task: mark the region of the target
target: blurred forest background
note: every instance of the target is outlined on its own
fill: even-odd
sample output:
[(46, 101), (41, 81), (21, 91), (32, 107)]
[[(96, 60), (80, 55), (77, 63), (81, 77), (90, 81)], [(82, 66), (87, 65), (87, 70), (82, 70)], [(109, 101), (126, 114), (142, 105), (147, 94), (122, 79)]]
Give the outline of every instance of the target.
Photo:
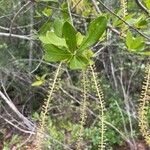
[[(43, 102), (46, 97), (48, 89), (48, 85), (53, 79), (54, 72), (59, 64), (45, 61), (43, 58), (44, 51), (41, 43), (38, 38), (39, 35), (43, 35), (49, 30), (54, 30), (55, 19), (66, 20), (71, 20), (75, 28), (83, 34), (86, 33), (88, 25), (94, 18), (100, 14), (104, 14), (108, 19), (107, 31), (100, 41), (90, 49), (96, 54), (94, 59), (95, 65), (95, 70), (98, 75), (98, 81), (102, 88), (104, 95), (106, 110), (106, 123), (107, 129), (105, 135), (106, 139), (105, 150), (148, 150), (149, 148), (139, 130), (137, 110), (139, 106), (139, 101), (143, 82), (145, 74), (145, 67), (148, 62), (148, 56), (138, 54), (136, 51), (130, 51), (126, 46), (124, 37), (129, 29), (134, 36), (139, 35), (144, 38), (144, 42), (148, 45), (146, 48), (148, 50), (150, 42), (146, 37), (150, 37), (150, 1), (142, 0), (141, 1), (135, 0), (126, 1), (120, 0), (56, 0), (0, 0), (0, 149), (5, 150), (25, 150), (34, 149), (36, 144), (34, 138), (39, 120), (39, 116)], [(61, 70), (59, 88), (55, 93), (49, 109), (47, 128), (48, 139), (45, 143), (45, 149), (59, 150), (68, 149), (74, 150), (78, 137), (78, 132), (80, 125), (80, 106), (82, 94), (81, 75), (82, 72), (77, 70), (71, 70), (64, 65)], [(82, 148), (84, 150), (97, 150), (100, 137), (99, 132), (99, 125), (97, 99), (93, 93), (89, 92), (88, 97), (87, 116), (86, 122), (84, 126)], [(116, 15), (125, 20), (127, 24), (124, 24)], [(89, 91), (92, 87), (89, 82)], [(125, 16), (123, 12), (126, 9)], [(150, 123), (150, 117), (148, 119)]]

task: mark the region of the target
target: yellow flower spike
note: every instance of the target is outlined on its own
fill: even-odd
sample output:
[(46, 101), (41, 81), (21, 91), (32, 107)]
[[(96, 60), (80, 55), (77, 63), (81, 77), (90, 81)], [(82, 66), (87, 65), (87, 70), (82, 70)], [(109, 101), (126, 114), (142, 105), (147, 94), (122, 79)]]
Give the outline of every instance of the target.
[(98, 150), (104, 150), (105, 148), (105, 135), (106, 127), (104, 121), (105, 123), (106, 118), (104, 113), (106, 110), (104, 102), (104, 98), (102, 90), (100, 85), (98, 84), (97, 79), (98, 79), (96, 73), (94, 72), (94, 68), (91, 66), (90, 66), (92, 74), (93, 82), (94, 80), (94, 85), (96, 90), (97, 96), (99, 100), (99, 105), (98, 103), (100, 113), (99, 117), (101, 122), (100, 123), (100, 133), (101, 137), (100, 142), (98, 148)]
[(150, 134), (148, 122), (147, 116), (148, 114), (148, 109), (150, 102), (150, 95), (149, 97), (150, 91), (150, 65), (148, 61), (148, 64), (145, 70), (145, 76), (144, 78), (145, 82), (144, 80), (141, 93), (141, 96), (140, 100), (138, 113), (139, 117), (139, 123), (140, 131), (145, 139), (146, 143), (150, 146)]
[(78, 140), (76, 149), (79, 150), (81, 150), (81, 143), (83, 140), (83, 133), (85, 122), (87, 117), (86, 113), (87, 105), (87, 84), (86, 73), (84, 70), (82, 74), (83, 74), (83, 90), (82, 94), (83, 92), (83, 97), (80, 107), (81, 107), (80, 110), (81, 110), (80, 115), (81, 120), (80, 123), (80, 128)]
[(52, 99), (53, 99), (53, 95), (56, 85), (57, 80), (58, 78), (62, 63), (60, 63), (56, 71), (52, 85), (50, 84), (52, 83), (49, 83), (49, 87), (48, 94), (47, 98), (44, 101), (44, 103), (42, 107), (42, 110), (40, 118), (40, 123), (38, 128), (37, 128), (36, 143), (36, 150), (42, 150), (42, 146), (44, 139), (44, 132), (46, 124), (48, 110)]

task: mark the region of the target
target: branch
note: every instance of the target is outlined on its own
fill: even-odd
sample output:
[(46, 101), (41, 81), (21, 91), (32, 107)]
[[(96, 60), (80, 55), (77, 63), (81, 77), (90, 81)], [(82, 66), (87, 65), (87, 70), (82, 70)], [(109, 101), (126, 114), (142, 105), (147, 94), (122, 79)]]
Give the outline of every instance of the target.
[(33, 130), (33, 123), (30, 122), (27, 118), (22, 115), (13, 103), (9, 98), (7, 98), (0, 90), (0, 96), (8, 105), (13, 111), (14, 112), (18, 115), (18, 117), (22, 119), (26, 126), (31, 130)]
[(140, 8), (142, 10), (148, 15), (150, 15), (149, 9), (148, 11), (147, 8), (142, 4), (140, 0), (135, 0), (136, 3)]
[(150, 38), (146, 35), (137, 29), (132, 26), (119, 16), (116, 14), (114, 13), (116, 12), (114, 12), (108, 7), (100, 0), (97, 1), (108, 11), (113, 15), (123, 22), (124, 23), (130, 28), (132, 29), (142, 36), (146, 39), (150, 41)]
[[(125, 39), (126, 35), (124, 34), (123, 34), (114, 28), (110, 25), (107, 25), (107, 29), (108, 28), (113, 32), (120, 36), (124, 37)], [(105, 6), (105, 10), (106, 9), (114, 15), (120, 19), (124, 22), (125, 22), (123, 19), (118, 16), (106, 6), (101, 2), (101, 3), (103, 6), (104, 8)], [(95, 8), (98, 13), (102, 13), (101, 12), (98, 6), (95, 1), (96, 0), (92, 0), (93, 4)], [(141, 32), (128, 24), (128, 26), (134, 28), (134, 30), (135, 30), (141, 35), (145, 38), (149, 40), (150, 40), (150, 38), (147, 38), (149, 37), (145, 35)], [(145, 44), (149, 46), (150, 44), (150, 42), (145, 42)]]
[(6, 122), (14, 127), (22, 132), (29, 134), (35, 134), (35, 133), (31, 131), (25, 130), (14, 124), (10, 121), (2, 116), (0, 116), (0, 118), (4, 120)]
[(101, 14), (101, 12), (95, 0), (92, 0), (92, 2), (94, 6), (96, 11), (100, 14)]
[[(31, 40), (34, 39), (28, 36), (30, 35), (21, 35), (11, 34), (11, 37), (19, 38), (22, 39), (27, 40)], [(5, 37), (10, 37), (10, 33), (6, 33), (0, 32), (0, 36)]]
[(27, 7), (31, 5), (29, 4), (32, 4), (32, 1), (29, 1), (21, 7), (15, 15), (12, 20), (10, 26), (10, 37), (11, 35), (13, 24), (18, 15)]

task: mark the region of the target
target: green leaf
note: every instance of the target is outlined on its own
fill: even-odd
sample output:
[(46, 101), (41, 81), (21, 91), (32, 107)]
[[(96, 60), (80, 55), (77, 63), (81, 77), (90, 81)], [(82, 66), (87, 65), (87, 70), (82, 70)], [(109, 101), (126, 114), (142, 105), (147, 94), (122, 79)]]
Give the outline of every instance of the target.
[(71, 53), (66, 50), (63, 50), (54, 45), (50, 44), (46, 44), (48, 45), (44, 45), (45, 52), (44, 59), (47, 61), (52, 62), (56, 62), (64, 60), (67, 60), (71, 58)]
[(150, 51), (147, 51), (143, 52), (139, 52), (139, 54), (147, 56), (150, 56)]
[(30, 85), (35, 86), (39, 86), (43, 84), (44, 82), (44, 80), (39, 80), (34, 82)]
[(148, 21), (144, 19), (143, 20), (141, 19), (140, 21), (135, 24), (136, 29), (137, 28), (141, 28), (141, 29), (149, 27), (148, 26)]
[(75, 51), (77, 47), (76, 36), (76, 31), (72, 25), (68, 22), (65, 22), (63, 26), (63, 35), (66, 41), (66, 43), (70, 51), (73, 52)]
[(128, 31), (126, 37), (126, 44), (130, 52), (131, 51), (137, 51), (135, 52), (143, 51), (145, 46), (145, 44), (143, 38), (140, 36), (134, 37), (130, 31)]
[(70, 68), (73, 69), (85, 69), (89, 63), (89, 62), (85, 57), (81, 56), (73, 56), (71, 60), (70, 61)]
[(84, 37), (79, 31), (76, 35), (77, 42), (77, 46), (78, 48), (81, 44), (84, 38)]
[(37, 75), (35, 75), (35, 77), (37, 80), (41, 80), (41, 77)]
[(39, 34), (42, 35), (46, 34), (48, 30), (50, 30), (51, 25), (49, 19), (47, 22), (43, 24), (39, 31)]
[(48, 74), (43, 74), (45, 75), (42, 75), (41, 79), (44, 80), (45, 80), (45, 79), (47, 75)]
[(150, 0), (146, 0), (146, 6), (150, 11)]
[(50, 17), (52, 13), (52, 10), (49, 8), (45, 8), (42, 12), (46, 17)]
[(89, 58), (93, 57), (94, 54), (92, 50), (89, 49), (89, 50), (83, 52), (83, 54), (87, 59), (91, 59)]
[(61, 38), (60, 39), (57, 35), (56, 37), (56, 34), (53, 32), (48, 31), (46, 34), (46, 36), (41, 35), (40, 37), (39, 35), (39, 39), (43, 42), (41, 43), (48, 44), (52, 44), (57, 46), (66, 47), (67, 47), (65, 39)]
[(142, 51), (144, 46), (145, 46), (143, 39), (141, 36), (136, 36), (138, 37), (134, 38), (132, 45), (131, 49), (132, 47), (132, 49), (136, 49), (136, 51)]
[(131, 48), (131, 45), (133, 41), (132, 37), (132, 33), (129, 31), (128, 30), (126, 37), (126, 44), (129, 49)]
[(55, 18), (54, 25), (54, 30), (55, 34), (59, 37), (62, 37), (62, 33), (63, 21), (61, 19), (57, 18), (56, 20)]
[(99, 17), (95, 19), (95, 20), (90, 23), (88, 30), (88, 32), (79, 49), (80, 53), (81, 52), (93, 45), (97, 42), (102, 35), (106, 29), (107, 25), (107, 21), (106, 17), (102, 16)]
[(64, 21), (65, 20), (66, 21), (70, 20), (70, 16), (68, 10), (68, 3), (67, 2), (63, 2), (61, 5), (61, 13)]

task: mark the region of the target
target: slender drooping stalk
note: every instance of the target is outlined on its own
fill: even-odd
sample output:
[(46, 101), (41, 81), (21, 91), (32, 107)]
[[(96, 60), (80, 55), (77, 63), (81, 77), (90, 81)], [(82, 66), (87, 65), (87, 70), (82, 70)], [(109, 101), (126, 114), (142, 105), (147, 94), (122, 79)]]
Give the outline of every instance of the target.
[(139, 124), (140, 130), (142, 134), (145, 139), (146, 143), (150, 146), (150, 134), (148, 122), (148, 111), (150, 103), (150, 65), (148, 62), (148, 64), (145, 71), (145, 77), (142, 88), (140, 101), (139, 106), (138, 112), (139, 118)]
[(86, 113), (87, 105), (87, 89), (86, 85), (87, 85), (86, 73), (84, 70), (82, 74), (83, 74), (83, 81), (82, 79), (83, 86), (83, 90), (82, 94), (83, 92), (83, 97), (82, 101), (80, 105), (80, 111), (81, 109), (80, 116), (80, 120), (81, 118), (80, 125), (80, 129), (78, 138), (77, 147), (76, 149), (79, 150), (81, 150), (81, 144), (83, 140), (83, 135), (84, 125), (87, 117)]
[(48, 110), (52, 99), (53, 92), (54, 92), (57, 80), (57, 78), (58, 78), (61, 67), (61, 64), (63, 63), (60, 63), (56, 71), (52, 85), (49, 82), (49, 87), (48, 94), (47, 98), (44, 101), (44, 103), (42, 107), (42, 110), (40, 118), (40, 122), (39, 126), (37, 130), (36, 143), (37, 144), (36, 147), (37, 150), (42, 150), (42, 144), (44, 140), (44, 132), (46, 123)]
[(105, 133), (106, 127), (104, 121), (105, 123), (106, 118), (104, 112), (106, 110), (105, 107), (103, 93), (101, 88), (97, 81), (98, 77), (97, 79), (97, 75), (94, 71), (94, 70), (92, 66), (90, 66), (92, 72), (92, 76), (93, 78), (94, 84), (96, 91), (97, 96), (99, 100), (98, 109), (99, 107), (100, 115), (99, 114), (100, 122), (100, 132), (101, 138), (98, 149), (100, 150), (104, 150), (105, 146)]

